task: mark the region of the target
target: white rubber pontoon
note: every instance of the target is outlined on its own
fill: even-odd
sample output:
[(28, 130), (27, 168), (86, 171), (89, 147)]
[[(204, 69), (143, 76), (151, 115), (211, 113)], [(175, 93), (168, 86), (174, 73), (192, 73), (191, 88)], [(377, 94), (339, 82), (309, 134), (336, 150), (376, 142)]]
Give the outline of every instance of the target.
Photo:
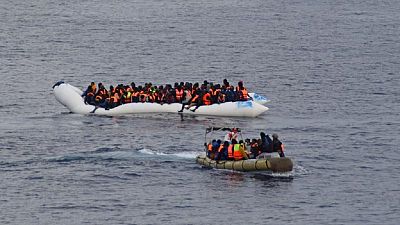
[[(82, 95), (83, 91), (78, 88), (63, 82), (58, 82), (52, 87), (56, 98), (60, 103), (68, 108), (72, 113), (85, 114), (112, 115), (137, 114), (138, 113), (178, 113), (182, 106), (180, 103), (164, 104), (152, 103), (132, 103), (124, 104), (114, 108), (107, 110), (103, 108), (97, 108), (92, 105), (85, 104)], [(239, 101), (237, 102), (229, 102), (218, 104), (214, 104), (206, 106), (201, 106), (194, 112), (189, 110), (185, 110), (182, 112), (186, 114), (201, 115), (223, 116), (242, 117), (255, 117), (263, 113), (269, 109), (265, 106), (254, 101)], [(252, 93), (251, 97), (256, 95), (262, 104), (268, 101), (267, 99), (259, 95)]]

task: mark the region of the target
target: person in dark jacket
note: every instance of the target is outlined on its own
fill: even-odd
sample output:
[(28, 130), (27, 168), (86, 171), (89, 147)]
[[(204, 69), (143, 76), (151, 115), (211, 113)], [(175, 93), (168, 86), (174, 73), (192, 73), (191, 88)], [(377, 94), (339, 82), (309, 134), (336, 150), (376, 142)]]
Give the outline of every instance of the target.
[(261, 153), (271, 153), (272, 151), (272, 145), (271, 145), (272, 143), (270, 137), (263, 132), (261, 132), (260, 135), (261, 139), (261, 143), (260, 147)]
[(226, 140), (223, 144), (223, 146), (221, 150), (220, 152), (219, 150), (217, 157), (216, 156), (216, 161), (223, 160), (228, 160), (228, 152), (229, 142), (227, 141)]
[(278, 152), (280, 156), (281, 157), (285, 157), (284, 152), (284, 146), (280, 140), (279, 141), (278, 136), (275, 132), (272, 136), (273, 137), (272, 144), (273, 147), (272, 151), (274, 152)]

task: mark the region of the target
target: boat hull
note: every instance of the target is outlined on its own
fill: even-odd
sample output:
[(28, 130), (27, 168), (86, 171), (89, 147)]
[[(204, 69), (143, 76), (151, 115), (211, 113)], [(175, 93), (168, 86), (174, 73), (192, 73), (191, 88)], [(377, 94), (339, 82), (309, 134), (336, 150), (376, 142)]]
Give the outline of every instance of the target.
[(256, 159), (252, 159), (235, 161), (222, 160), (218, 162), (209, 158), (204, 155), (200, 155), (195, 158), (197, 163), (206, 167), (220, 169), (225, 169), (239, 171), (247, 172), (254, 171), (269, 171), (279, 173), (290, 172), (293, 168), (293, 164), (290, 158), (283, 157), (283, 158)]
[[(178, 113), (182, 106), (180, 103), (164, 104), (152, 103), (132, 103), (124, 104), (114, 108), (107, 110), (103, 108), (97, 108), (92, 105), (85, 104), (84, 100), (81, 96), (83, 92), (78, 88), (66, 83), (58, 82), (53, 88), (54, 94), (57, 101), (58, 101), (73, 113), (84, 114), (109, 115), (120, 115), (144, 113)], [(268, 110), (268, 107), (265, 106), (254, 101), (240, 101), (236, 102), (229, 102), (218, 104), (214, 104), (200, 107), (194, 112), (187, 109), (182, 112), (186, 114), (220, 116), (237, 117), (256, 117)]]

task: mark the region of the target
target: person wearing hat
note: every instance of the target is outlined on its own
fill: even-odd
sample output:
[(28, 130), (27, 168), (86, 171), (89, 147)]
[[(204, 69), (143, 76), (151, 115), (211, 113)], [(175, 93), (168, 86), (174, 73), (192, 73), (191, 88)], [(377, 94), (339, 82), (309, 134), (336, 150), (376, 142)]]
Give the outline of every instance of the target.
[(278, 136), (275, 132), (274, 134), (272, 134), (273, 139), (272, 142), (273, 152), (278, 152), (280, 156), (281, 157), (285, 157), (284, 150), (284, 146), (280, 140), (279, 141)]

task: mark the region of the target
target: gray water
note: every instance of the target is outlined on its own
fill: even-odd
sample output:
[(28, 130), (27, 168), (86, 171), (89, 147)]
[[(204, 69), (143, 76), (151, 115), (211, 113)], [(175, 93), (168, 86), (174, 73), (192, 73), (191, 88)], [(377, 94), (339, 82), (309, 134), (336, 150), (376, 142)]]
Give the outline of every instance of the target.
[[(0, 224), (398, 224), (400, 220), (399, 134), (400, 90), (400, 2), (392, 0), (382, 1), (313, 1), (309, 0), (281, 1), (263, 0), (181, 1), (139, 0), (133, 1), (79, 0), (65, 1), (2, 1), (0, 5), (0, 191)], [(205, 79), (220, 83), (225, 77), (233, 83), (243, 80), (247, 88), (270, 98), (269, 111), (256, 119), (236, 118), (192, 117), (169, 114), (137, 115), (121, 117), (103, 117), (72, 114), (54, 99), (51, 87), (56, 81), (63, 80), (81, 88), (93, 81), (112, 85), (129, 82), (164, 84), (179, 81), (201, 82)], [(279, 134), (286, 147), (286, 155), (295, 161), (294, 171), (288, 175), (247, 174), (201, 168), (193, 159), (201, 152), (205, 128), (212, 125), (242, 127), (245, 137), (255, 137), (262, 131)]]

